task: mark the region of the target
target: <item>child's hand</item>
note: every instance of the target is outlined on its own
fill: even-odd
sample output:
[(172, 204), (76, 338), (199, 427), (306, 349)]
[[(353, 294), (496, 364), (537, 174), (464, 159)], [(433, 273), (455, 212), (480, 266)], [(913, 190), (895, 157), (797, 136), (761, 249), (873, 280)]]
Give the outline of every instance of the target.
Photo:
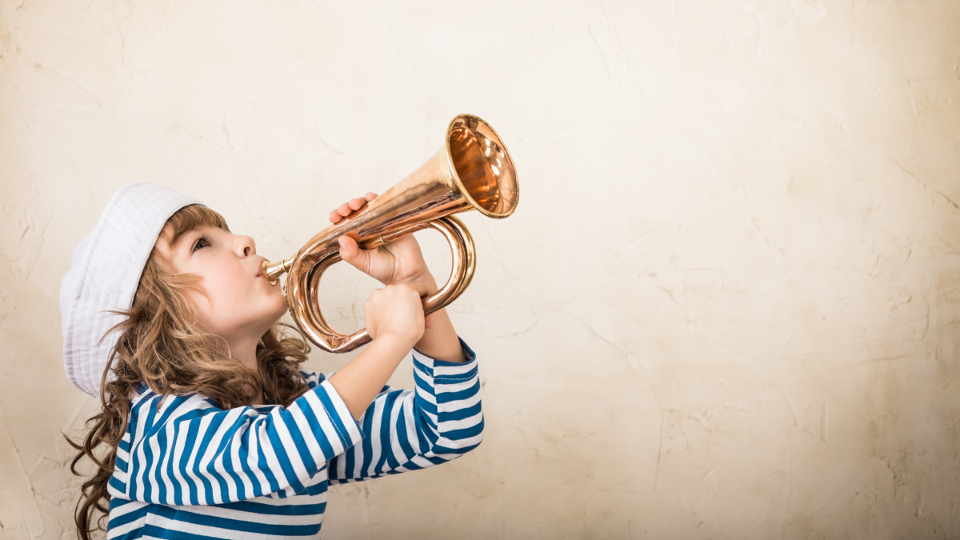
[[(345, 236), (340, 238), (340, 254), (343, 260), (386, 285), (401, 284), (410, 284), (415, 286), (422, 295), (431, 294), (437, 290), (435, 281), (424, 260), (418, 243), (412, 234), (397, 239), (384, 246), (367, 250), (361, 250), (354, 239)], [(368, 192), (365, 197), (353, 199), (343, 204), (331, 213), (330, 220), (334, 224), (353, 217), (356, 212), (363, 209), (367, 203), (375, 199), (377, 194)]]
[[(408, 337), (414, 336), (414, 329), (416, 338), (410, 345), (415, 345), (418, 351), (433, 358), (453, 362), (462, 362), (466, 360), (455, 330), (445, 310), (441, 309), (424, 318), (422, 304), (417, 297), (415, 306), (400, 301), (400, 296), (410, 296), (411, 291), (420, 297), (435, 293), (438, 289), (435, 281), (425, 263), (418, 243), (412, 234), (397, 239), (384, 246), (368, 250), (360, 250), (355, 240), (348, 237), (340, 237), (340, 254), (343, 260), (385, 284), (386, 288), (375, 292), (364, 306), (368, 334), (373, 338), (393, 332), (399, 335), (409, 332)], [(365, 197), (353, 199), (342, 205), (330, 215), (331, 222), (335, 224), (354, 217), (378, 196), (368, 192)], [(405, 285), (402, 295), (390, 287), (398, 284)], [(391, 340), (380, 341), (381, 346), (389, 346)], [(404, 322), (409, 323), (411, 327), (404, 327)], [(409, 310), (405, 316), (402, 310)]]
[(425, 327), (424, 314), (419, 291), (414, 286), (403, 284), (401, 285), (389, 285), (382, 289), (375, 290), (363, 306), (367, 332), (375, 340), (384, 336), (392, 336), (402, 342), (405, 347), (413, 347), (422, 337)]

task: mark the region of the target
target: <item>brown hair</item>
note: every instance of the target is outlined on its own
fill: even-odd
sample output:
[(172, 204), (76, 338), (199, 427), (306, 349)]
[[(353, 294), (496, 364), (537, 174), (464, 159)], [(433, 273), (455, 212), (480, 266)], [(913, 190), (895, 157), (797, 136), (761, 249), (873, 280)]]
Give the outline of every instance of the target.
[[(302, 337), (286, 335), (286, 329), (297, 330), (279, 322), (261, 337), (256, 349), (258, 371), (254, 372), (233, 359), (222, 340), (207, 332), (198, 324), (194, 307), (184, 294), (187, 290), (202, 291), (194, 275), (175, 273), (155, 249), (145, 265), (131, 309), (117, 312), (127, 318), (113, 329), (121, 332), (117, 345), (113, 350), (101, 380), (101, 411), (86, 422), (91, 428), (81, 444), (66, 437), (69, 444), (79, 452), (70, 463), (73, 474), (83, 476), (75, 467), (86, 456), (96, 465), (96, 472), (82, 486), (75, 513), (78, 536), (83, 540), (89, 540), (91, 531), (103, 529), (110, 499), (107, 486), (113, 472), (117, 446), (126, 431), (131, 401), (139, 384), (144, 383), (154, 392), (161, 395), (181, 395), (199, 393), (213, 400), (223, 409), (248, 405), (259, 392), (272, 403), (288, 406), (308, 388), (297, 367), (307, 359), (308, 346)], [(193, 205), (182, 208), (166, 222), (173, 227), (172, 246), (184, 233), (203, 225), (215, 226), (229, 231), (225, 220), (214, 211), (202, 206)], [(94, 523), (93, 518), (97, 511), (104, 513)], [(113, 379), (108, 381), (107, 375), (112, 369)]]

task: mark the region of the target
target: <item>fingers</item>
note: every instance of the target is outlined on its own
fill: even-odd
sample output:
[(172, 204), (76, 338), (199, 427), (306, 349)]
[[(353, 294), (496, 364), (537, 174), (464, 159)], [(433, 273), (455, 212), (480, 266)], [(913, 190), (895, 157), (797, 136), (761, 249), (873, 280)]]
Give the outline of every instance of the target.
[(350, 216), (354, 212), (360, 209), (365, 205), (366, 201), (364, 198), (355, 198), (341, 205), (331, 213), (329, 218), (331, 222), (335, 224), (345, 218)]
[(350, 216), (354, 212), (362, 208), (366, 203), (365, 198), (354, 198), (349, 201), (344, 203), (331, 213), (330, 220), (333, 223), (337, 223), (342, 219)]
[(339, 222), (343, 219), (351, 216), (355, 212), (362, 209), (367, 203), (374, 200), (378, 195), (372, 192), (367, 192), (364, 197), (360, 197), (354, 198), (344, 203), (331, 213), (329, 217), (330, 221), (335, 224)]
[(425, 327), (425, 322), (421, 300), (416, 290), (412, 287), (405, 285), (392, 285), (374, 291), (364, 303), (363, 308), (366, 321), (368, 334), (374, 339), (387, 334), (392, 334), (404, 340), (408, 340), (411, 347), (421, 338)]

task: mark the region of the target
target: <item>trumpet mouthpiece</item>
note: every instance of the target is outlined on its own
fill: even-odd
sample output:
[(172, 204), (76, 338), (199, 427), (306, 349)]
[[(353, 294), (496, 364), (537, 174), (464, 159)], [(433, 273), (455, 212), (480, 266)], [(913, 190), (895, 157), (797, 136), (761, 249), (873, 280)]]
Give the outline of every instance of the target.
[(262, 264), (262, 272), (271, 285), (276, 285), (279, 277), (289, 271), (291, 265), (295, 257), (291, 257), (278, 263), (271, 263), (265, 260)]

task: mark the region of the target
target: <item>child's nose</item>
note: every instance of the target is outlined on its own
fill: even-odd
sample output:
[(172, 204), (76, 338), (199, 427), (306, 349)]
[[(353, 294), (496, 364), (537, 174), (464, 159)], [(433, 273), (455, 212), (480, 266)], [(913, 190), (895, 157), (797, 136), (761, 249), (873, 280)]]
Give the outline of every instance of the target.
[(242, 254), (245, 257), (256, 254), (255, 242), (251, 237), (247, 236), (239, 235), (238, 237), (239, 243), (239, 247)]

